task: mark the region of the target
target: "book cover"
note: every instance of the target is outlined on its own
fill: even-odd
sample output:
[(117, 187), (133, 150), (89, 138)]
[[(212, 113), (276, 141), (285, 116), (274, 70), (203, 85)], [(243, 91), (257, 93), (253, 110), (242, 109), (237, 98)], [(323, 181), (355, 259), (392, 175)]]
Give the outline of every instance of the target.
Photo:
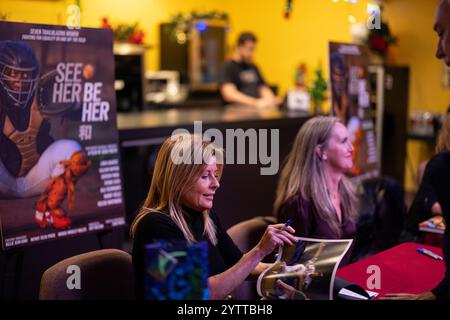
[(438, 215), (439, 216), (434, 216), (429, 219), (419, 223), (419, 230), (421, 231), (434, 233), (443, 234), (445, 230), (446, 226), (445, 222), (442, 216)]

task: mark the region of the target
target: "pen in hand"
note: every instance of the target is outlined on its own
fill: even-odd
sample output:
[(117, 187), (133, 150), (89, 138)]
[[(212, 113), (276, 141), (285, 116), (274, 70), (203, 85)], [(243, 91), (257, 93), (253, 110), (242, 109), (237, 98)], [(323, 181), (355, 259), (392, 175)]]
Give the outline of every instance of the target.
[[(278, 232), (280, 232), (280, 233), (287, 230), (287, 228), (291, 225), (293, 221), (292, 218), (289, 218), (279, 230), (278, 228)], [(298, 240), (297, 238), (295, 242), (299, 241)]]
[(292, 218), (289, 218), (285, 223), (281, 230), (279, 231), (285, 231), (292, 223)]

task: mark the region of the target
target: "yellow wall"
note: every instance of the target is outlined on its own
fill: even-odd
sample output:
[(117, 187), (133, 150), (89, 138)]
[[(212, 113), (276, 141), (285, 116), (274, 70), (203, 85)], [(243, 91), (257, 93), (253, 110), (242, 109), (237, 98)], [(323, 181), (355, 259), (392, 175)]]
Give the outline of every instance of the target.
[(28, 22), (36, 23), (57, 24), (63, 24), (66, 6), (65, 1), (32, 1), (10, 0), (0, 0), (0, 13), (7, 15), (7, 21)]
[[(409, 112), (420, 111), (445, 112), (450, 104), (450, 89), (441, 88), (442, 62), (434, 58), (438, 38), (433, 29), (435, 11), (437, 4), (437, 0), (397, 0), (389, 1), (385, 8), (385, 18), (389, 21), (393, 33), (399, 37), (398, 45), (392, 49), (390, 60), (395, 63), (410, 66), (410, 79)], [(407, 152), (410, 160), (406, 164), (406, 179), (405, 184), (406, 188), (412, 190), (418, 186), (412, 176), (411, 172), (416, 172), (418, 164), (432, 155), (433, 147), (423, 142), (412, 141), (407, 144)]]
[[(286, 0), (131, 0), (123, 1), (101, 0), (81, 0), (82, 12), (81, 20), (82, 26), (99, 27), (101, 17), (107, 16), (112, 23), (139, 21), (146, 34), (146, 43), (153, 46), (147, 56), (147, 69), (157, 69), (159, 64), (158, 37), (158, 24), (167, 21), (174, 13), (196, 10), (217, 10), (227, 12), (231, 19), (231, 28), (228, 39), (230, 49), (240, 31), (253, 30), (260, 39), (255, 61), (260, 64), (263, 73), (269, 82), (280, 85), (281, 93), (293, 85), (295, 68), (302, 62), (307, 62), (311, 76), (314, 69), (321, 60), (327, 75), (327, 44), (328, 40), (341, 41), (350, 41), (348, 15), (353, 13), (360, 21), (366, 18), (366, 0), (360, 0), (358, 4), (342, 3), (334, 3), (330, 0), (294, 1), (294, 8), (291, 18), (287, 20), (282, 16)], [(8, 13), (8, 20), (38, 23), (64, 23), (66, 19), (65, 7), (75, 1), (63, 0), (59, 1), (1, 0), (0, 11)]]
[[(330, 0), (311, 0), (295, 1), (292, 16), (288, 20), (283, 17), (285, 0), (129, 0), (125, 1), (109, 0), (81, 0), (82, 12), (81, 20), (82, 26), (99, 27), (101, 17), (107, 16), (112, 23), (140, 21), (141, 25), (146, 33), (146, 43), (154, 47), (147, 53), (147, 69), (157, 69), (159, 60), (158, 39), (158, 24), (166, 21), (175, 13), (196, 10), (217, 10), (227, 12), (231, 19), (231, 29), (228, 37), (230, 48), (238, 33), (245, 30), (252, 30), (258, 35), (259, 42), (256, 60), (269, 83), (279, 84), (282, 95), (293, 83), (294, 71), (300, 62), (307, 62), (310, 81), (314, 69), (321, 60), (326, 77), (328, 73), (327, 48), (327, 41), (350, 41), (348, 15), (352, 14), (361, 22), (366, 18), (366, 5), (370, 0), (361, 0), (355, 5), (342, 2), (334, 3)], [(437, 38), (432, 29), (436, 0), (388, 0), (385, 6), (385, 17), (389, 22), (394, 34), (399, 37), (399, 45), (393, 50), (390, 60), (395, 63), (409, 65), (411, 69), (410, 104), (410, 111), (421, 110), (444, 111), (450, 102), (450, 90), (440, 88), (441, 63), (433, 58)], [(66, 7), (76, 1), (68, 0), (53, 1), (35, 0), (0, 0), (0, 13), (8, 13), (8, 20), (38, 23), (61, 24), (66, 21)], [(408, 151), (412, 166), (407, 166), (406, 188), (413, 189), (415, 185), (410, 173), (411, 169), (416, 170), (418, 162), (431, 156), (430, 148), (423, 143), (409, 142)]]

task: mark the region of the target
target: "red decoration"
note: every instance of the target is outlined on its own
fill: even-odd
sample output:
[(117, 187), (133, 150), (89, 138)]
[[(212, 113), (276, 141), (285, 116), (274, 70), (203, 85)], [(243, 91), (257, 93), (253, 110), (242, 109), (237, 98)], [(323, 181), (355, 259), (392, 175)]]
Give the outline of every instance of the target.
[(133, 24), (123, 24), (123, 23), (116, 25), (113, 27), (110, 25), (108, 16), (101, 19), (101, 28), (106, 29), (111, 29), (113, 32), (115, 41), (129, 42), (131, 43), (140, 45), (144, 43), (145, 34), (139, 27), (138, 21)]
[(370, 48), (378, 52), (382, 52), (384, 53), (387, 49), (388, 45), (383, 37), (379, 34), (376, 34), (372, 36), (369, 41)]
[(292, 6), (293, 0), (287, 0), (285, 7), (284, 13), (284, 17), (287, 19), (291, 17), (290, 16), (292, 11)]
[(388, 23), (382, 20), (381, 16), (383, 8), (381, 5), (379, 14), (374, 16), (374, 19), (379, 19), (379, 24), (378, 28), (374, 28), (370, 29), (369, 34), (367, 41), (370, 50), (384, 58), (386, 57), (389, 46), (396, 44), (397, 38), (391, 34), (391, 32)]
[(130, 39), (129, 39), (131, 43), (136, 44), (143, 44), (145, 35), (146, 34), (142, 31), (135, 31), (137, 32), (133, 32), (130, 36)]

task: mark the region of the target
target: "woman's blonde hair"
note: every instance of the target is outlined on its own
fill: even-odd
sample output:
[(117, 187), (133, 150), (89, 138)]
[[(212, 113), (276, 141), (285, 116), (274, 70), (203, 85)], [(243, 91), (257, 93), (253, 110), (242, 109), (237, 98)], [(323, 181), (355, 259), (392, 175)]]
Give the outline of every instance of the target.
[[(223, 170), (223, 151), (217, 148), (208, 140), (203, 140), (201, 135), (183, 134), (177, 134), (165, 140), (158, 154), (150, 187), (148, 194), (142, 207), (131, 225), (131, 236), (134, 237), (136, 233), (137, 227), (142, 218), (151, 213), (156, 212), (167, 214), (180, 229), (183, 233), (186, 240), (190, 243), (196, 242), (191, 229), (187, 223), (180, 203), (181, 197), (199, 178), (212, 157), (216, 156), (219, 180)], [(204, 227), (204, 232), (213, 245), (217, 245), (216, 229), (214, 224), (209, 215), (209, 210), (203, 210)]]
[[(274, 214), (277, 215), (282, 206), (292, 197), (299, 193), (302, 198), (312, 203), (316, 210), (318, 215), (322, 220), (327, 221), (330, 227), (338, 237), (341, 233), (338, 222), (335, 218), (336, 212), (332, 202), (323, 162), (316, 153), (316, 147), (319, 145), (322, 149), (326, 149), (328, 145), (333, 127), (342, 121), (335, 117), (329, 117), (319, 116), (309, 120), (302, 126), (297, 135), (290, 153), (287, 158), (279, 179), (274, 207)], [(344, 176), (341, 180), (338, 187), (339, 195), (341, 200), (342, 212), (346, 219), (354, 220), (357, 208), (356, 197), (353, 186), (349, 179)]]
[(438, 139), (435, 150), (437, 154), (438, 153), (445, 151), (450, 150), (450, 112), (447, 112), (444, 119), (442, 127), (438, 136)]

